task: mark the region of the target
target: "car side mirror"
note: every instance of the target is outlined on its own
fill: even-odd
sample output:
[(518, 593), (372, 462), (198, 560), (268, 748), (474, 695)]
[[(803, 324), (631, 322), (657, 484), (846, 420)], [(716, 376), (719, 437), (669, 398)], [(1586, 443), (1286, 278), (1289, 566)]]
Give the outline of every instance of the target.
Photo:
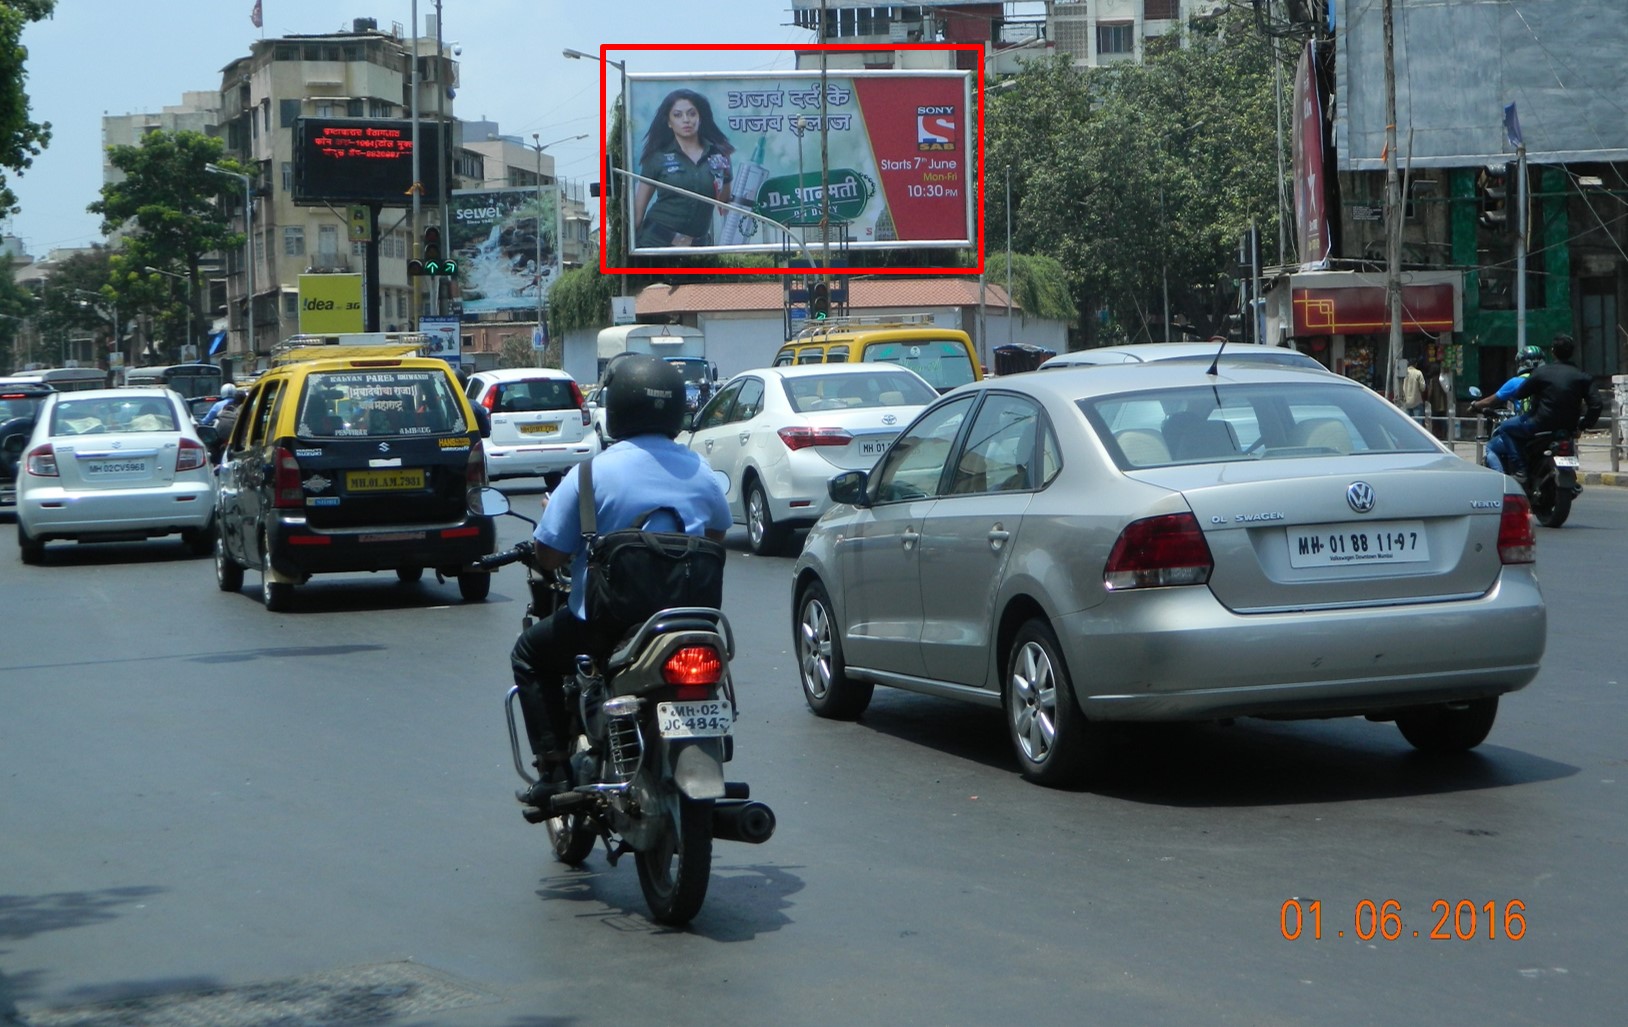
[(471, 488), (466, 495), (466, 504), (469, 511), (475, 515), (495, 517), (510, 512), (511, 507), (508, 497), (498, 489), (489, 487)]
[(833, 502), (840, 504), (861, 507), (867, 506), (866, 492), (868, 483), (868, 472), (861, 470), (850, 470), (837, 475), (828, 480), (828, 493)]
[(194, 429), (203, 445), (212, 452), (217, 452), (222, 441), (218, 429), (212, 425), (196, 425)]

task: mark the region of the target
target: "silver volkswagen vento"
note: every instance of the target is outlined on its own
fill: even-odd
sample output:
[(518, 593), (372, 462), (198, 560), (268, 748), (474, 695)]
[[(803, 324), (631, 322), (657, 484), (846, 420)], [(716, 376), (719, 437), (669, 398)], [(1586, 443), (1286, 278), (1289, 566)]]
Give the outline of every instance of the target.
[(872, 470), (841, 473), (830, 482), (835, 507), (813, 527), (794, 572), (793, 631), (805, 700), (822, 717), (855, 717), (880, 684), (1001, 707), (1025, 777), (1048, 785), (1076, 780), (1101, 761), (1103, 722), (1364, 716), (1395, 721), (1410, 744), (1429, 751), (1466, 750), (1490, 732), (1501, 694), (1521, 688), (1535, 677), (1546, 642), (1546, 611), (1534, 571), (1534, 539), (1528, 507), (1513, 482), (1452, 455), (1400, 411), (1366, 387), (1332, 374), (1258, 366), (1170, 362), (1048, 371), (963, 386), (923, 411)]

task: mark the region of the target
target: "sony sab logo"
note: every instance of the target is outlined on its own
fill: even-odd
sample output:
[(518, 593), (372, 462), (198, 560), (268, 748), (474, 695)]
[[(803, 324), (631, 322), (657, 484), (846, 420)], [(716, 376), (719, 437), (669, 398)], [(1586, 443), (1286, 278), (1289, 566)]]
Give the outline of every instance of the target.
[(918, 150), (923, 151), (952, 150), (956, 148), (957, 125), (956, 111), (953, 106), (918, 106), (916, 111)]

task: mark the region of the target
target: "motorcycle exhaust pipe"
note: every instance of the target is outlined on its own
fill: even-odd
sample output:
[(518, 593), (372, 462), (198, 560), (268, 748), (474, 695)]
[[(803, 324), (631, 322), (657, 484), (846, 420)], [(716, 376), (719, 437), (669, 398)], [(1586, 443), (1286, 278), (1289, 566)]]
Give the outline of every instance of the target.
[(773, 836), (776, 825), (775, 815), (769, 806), (759, 801), (736, 801), (724, 800), (715, 803), (712, 815), (712, 833), (715, 840), (734, 841), (750, 844), (761, 844)]

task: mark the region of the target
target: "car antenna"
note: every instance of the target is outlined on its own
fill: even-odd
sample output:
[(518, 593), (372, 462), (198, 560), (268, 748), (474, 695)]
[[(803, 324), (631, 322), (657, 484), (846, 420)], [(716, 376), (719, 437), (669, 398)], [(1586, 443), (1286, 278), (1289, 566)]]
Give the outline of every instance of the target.
[(1213, 337), (1211, 341), (1219, 340), (1221, 345), (1218, 349), (1216, 355), (1206, 373), (1212, 376), (1217, 375), (1219, 360), (1227, 342), (1226, 336)]

